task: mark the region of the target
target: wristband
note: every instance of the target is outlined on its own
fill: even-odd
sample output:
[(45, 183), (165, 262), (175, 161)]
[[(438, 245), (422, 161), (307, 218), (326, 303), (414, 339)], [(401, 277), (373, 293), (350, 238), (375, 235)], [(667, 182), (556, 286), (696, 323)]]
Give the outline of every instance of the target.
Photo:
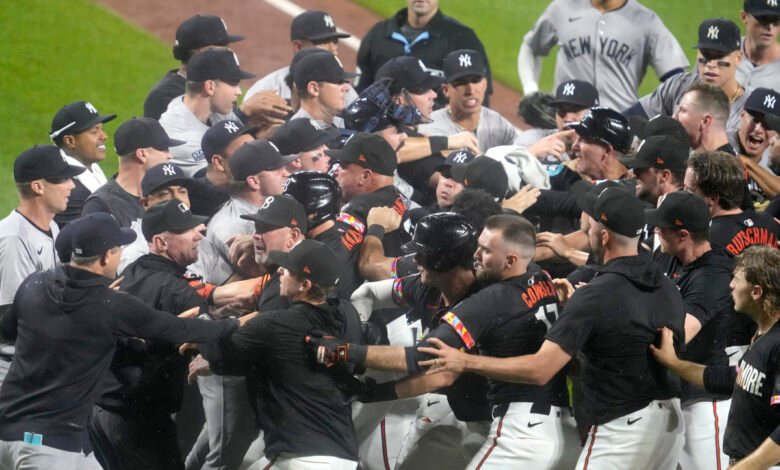
[(429, 139), (432, 154), (437, 154), (449, 148), (449, 140), (447, 136), (430, 136)]
[(364, 365), (367, 355), (368, 347), (367, 345), (360, 345), (352, 343), (349, 343), (347, 349), (348, 349), (347, 362), (359, 365)]
[(385, 230), (383, 226), (378, 224), (373, 224), (369, 226), (367, 231), (366, 236), (373, 236), (377, 237), (381, 242), (385, 234)]

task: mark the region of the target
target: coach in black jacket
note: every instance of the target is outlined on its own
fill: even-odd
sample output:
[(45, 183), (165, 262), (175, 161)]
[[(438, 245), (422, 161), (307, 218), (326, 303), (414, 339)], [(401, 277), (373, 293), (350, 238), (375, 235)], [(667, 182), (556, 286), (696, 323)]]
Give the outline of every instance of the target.
[(86, 423), (112, 359), (117, 336), (133, 336), (177, 343), (187, 341), (214, 341), (229, 334), (240, 325), (236, 320), (213, 322), (180, 318), (150, 308), (134, 297), (113, 291), (108, 285), (115, 276), (123, 246), (135, 240), (135, 231), (121, 228), (110, 214), (96, 214), (72, 221), (71, 240), (72, 255), (70, 264), (57, 269), (36, 273), (26, 279), (18, 291), (11, 307), (0, 322), (0, 335), (16, 344), (16, 355), (0, 392), (0, 463), (11, 463), (12, 468), (22, 461), (34, 468), (80, 469), (95, 468), (94, 459), (83, 456)]

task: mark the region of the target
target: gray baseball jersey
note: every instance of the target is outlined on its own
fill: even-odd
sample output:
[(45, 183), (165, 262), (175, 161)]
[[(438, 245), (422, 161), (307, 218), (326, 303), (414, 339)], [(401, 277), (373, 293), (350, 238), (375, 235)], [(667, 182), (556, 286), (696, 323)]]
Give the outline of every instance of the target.
[(599, 90), (600, 104), (618, 110), (626, 109), (637, 100), (637, 89), (645, 74), (648, 66), (652, 66), (660, 78), (675, 69), (688, 67), (689, 63), (680, 45), (658, 16), (652, 11), (634, 0), (630, 0), (622, 7), (604, 14), (592, 6), (591, 0), (554, 0), (543, 13), (534, 26), (524, 37), (524, 42), (536, 56), (546, 56), (555, 45), (561, 46), (556, 59), (555, 86), (565, 80), (578, 79), (590, 82)]
[[(479, 122), (476, 133), (479, 145), (480, 151), (484, 153), (490, 148), (503, 145), (514, 145), (520, 134), (518, 129), (497, 112), (483, 106), (481, 110)], [(450, 110), (446, 107), (435, 111), (431, 115), (432, 122), (420, 126), (418, 131), (426, 135), (437, 136), (449, 136), (466, 130), (451, 120)]]
[[(283, 98), (289, 102), (291, 98), (291, 91), (284, 79), (289, 73), (289, 65), (268, 74), (257, 81), (248, 89), (244, 95), (243, 100), (245, 101), (258, 92), (264, 90), (274, 90)], [(358, 94), (351, 85), (349, 90), (345, 96), (344, 101), (345, 107), (358, 98)]]
[(780, 90), (780, 82), (777, 77), (780, 77), (780, 60), (757, 66), (752, 63), (747, 57), (743, 36), (742, 50), (743, 54), (741, 64), (737, 67), (736, 76), (737, 80), (746, 88), (753, 88), (764, 87), (777, 90)]
[(32, 273), (53, 268), (58, 262), (54, 244), (59, 229), (54, 221), (50, 222), (49, 229), (50, 233), (44, 232), (17, 211), (13, 210), (8, 216), (0, 221), (0, 286), (0, 306), (12, 304), (16, 292), (21, 283)]
[(345, 127), (343, 118), (337, 116), (333, 118), (333, 123), (331, 124), (324, 121), (315, 119), (306, 111), (302, 108), (299, 109), (289, 120), (295, 119), (304, 118), (314, 121), (319, 129), (324, 129), (334, 127), (343, 129)]
[[(697, 72), (686, 72), (674, 76), (659, 85), (653, 92), (640, 98), (639, 102), (648, 117), (652, 117), (661, 114), (672, 116), (675, 112), (682, 97), (688, 88), (699, 80)], [(734, 133), (739, 126), (740, 114), (751, 91), (749, 88), (745, 87), (745, 92), (730, 105), (730, 114), (726, 124), (726, 129), (727, 133)]]
[(239, 120), (233, 112), (226, 115), (213, 113), (209, 118), (208, 124), (201, 122), (184, 104), (182, 96), (173, 99), (159, 119), (160, 123), (170, 138), (185, 141), (185, 144), (170, 148), (171, 153), (173, 157), (172, 161), (181, 167), (190, 178), (201, 169), (208, 165), (201, 148), (201, 142), (203, 135), (208, 129), (210, 125), (226, 119)]
[(202, 273), (206, 282), (221, 285), (233, 274), (234, 270), (229, 260), (229, 249), (226, 243), (228, 239), (236, 235), (254, 233), (254, 222), (240, 218), (241, 215), (252, 214), (256, 213), (259, 208), (245, 200), (234, 196), (227, 202), (220, 209), (211, 219), (207, 227), (206, 237), (213, 246), (214, 252), (218, 255), (218, 259), (212, 256), (208, 260), (204, 258), (203, 262), (211, 265), (208, 273)]

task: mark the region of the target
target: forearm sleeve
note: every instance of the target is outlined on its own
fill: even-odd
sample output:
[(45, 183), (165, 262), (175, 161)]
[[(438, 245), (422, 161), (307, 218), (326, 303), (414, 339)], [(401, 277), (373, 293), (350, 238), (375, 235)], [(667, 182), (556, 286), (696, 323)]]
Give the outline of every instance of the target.
[(542, 59), (534, 54), (529, 46), (524, 41), (521, 45), (518, 55), (517, 61), (518, 73), (522, 86), (524, 95), (533, 93), (539, 90), (538, 82), (541, 70)]
[(707, 391), (713, 393), (718, 393), (731, 394), (736, 380), (737, 372), (735, 367), (723, 365), (719, 365), (717, 366), (709, 366), (705, 367), (703, 375), (703, 382)]
[(385, 308), (389, 308), (396, 307), (392, 297), (393, 279), (388, 279), (380, 281), (363, 283), (359, 288), (355, 290), (350, 299), (351, 302), (359, 314), (362, 321), (368, 321), (373, 311)]
[(435, 330), (431, 332), (415, 346), (405, 348), (407, 369), (410, 374), (417, 374), (424, 370), (418, 365), (419, 361), (430, 360), (433, 356), (422, 353), (417, 348), (421, 346), (430, 347), (435, 347), (427, 341), (430, 338), (436, 338), (448, 345), (454, 348), (464, 348), (465, 346), (461, 339), (453, 328), (447, 324), (441, 324)]

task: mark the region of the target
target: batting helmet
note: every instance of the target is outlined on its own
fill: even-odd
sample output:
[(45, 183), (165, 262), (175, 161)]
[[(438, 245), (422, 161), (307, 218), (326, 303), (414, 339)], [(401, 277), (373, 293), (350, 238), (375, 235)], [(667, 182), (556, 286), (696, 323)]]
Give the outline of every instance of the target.
[(625, 116), (614, 110), (603, 107), (592, 107), (580, 122), (570, 124), (568, 127), (575, 130), (578, 135), (585, 138), (592, 139), (611, 146), (620, 152), (625, 153), (629, 151), (632, 140), (632, 136), (629, 123)]
[(302, 171), (293, 174), (287, 180), (284, 187), (284, 193), (293, 197), (304, 207), (310, 227), (315, 227), (328, 220), (334, 219), (340, 211), (342, 194), (340, 186), (333, 176), (318, 171)]
[(415, 228), (412, 241), (404, 245), (404, 250), (408, 252), (416, 252), (416, 260), (426, 268), (439, 272), (445, 272), (459, 266), (464, 267), (473, 267), (473, 257), (477, 244), (477, 234), (473, 227), (463, 215), (449, 212), (431, 214), (420, 219)]

